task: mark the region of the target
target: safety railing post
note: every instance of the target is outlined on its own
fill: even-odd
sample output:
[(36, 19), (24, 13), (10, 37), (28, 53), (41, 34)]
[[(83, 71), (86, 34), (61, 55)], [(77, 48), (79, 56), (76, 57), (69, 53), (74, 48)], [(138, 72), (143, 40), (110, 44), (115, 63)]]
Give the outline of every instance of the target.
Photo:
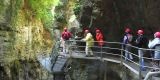
[[(142, 67), (141, 62), (142, 56), (139, 56), (139, 80), (143, 79), (142, 78), (142, 73), (141, 69)], [(138, 49), (139, 51), (139, 48)]]
[(121, 61), (120, 66), (122, 67), (121, 72), (121, 74), (124, 74), (124, 77), (123, 75), (122, 80), (126, 80), (126, 67), (123, 67), (123, 56), (124, 48), (124, 44), (119, 44), (121, 45), (121, 49), (120, 60)]
[(73, 41), (67, 40), (68, 42), (68, 46), (67, 44), (68, 48), (68, 53), (66, 54), (69, 54), (70, 57), (72, 54), (70, 49), (71, 47), (69, 46), (71, 46)]
[(123, 63), (123, 53), (124, 47), (123, 49), (123, 44), (121, 44), (121, 56), (120, 54), (121, 58), (120, 61), (121, 59), (121, 64), (120, 64), (122, 67)]
[(101, 58), (101, 62), (102, 60), (102, 46), (100, 46), (101, 52), (101, 57), (100, 55)]

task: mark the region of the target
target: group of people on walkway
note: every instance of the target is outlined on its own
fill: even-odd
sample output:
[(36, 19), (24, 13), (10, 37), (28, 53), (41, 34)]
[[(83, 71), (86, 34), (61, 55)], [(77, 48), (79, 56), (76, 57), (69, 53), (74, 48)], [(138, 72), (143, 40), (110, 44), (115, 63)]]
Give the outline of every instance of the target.
[(154, 60), (154, 67), (160, 67), (160, 51), (157, 50), (160, 50), (160, 32), (155, 32), (154, 37), (154, 39), (152, 40), (148, 40), (148, 38), (144, 36), (144, 30), (141, 29), (137, 31), (137, 37), (135, 41), (133, 41), (133, 34), (132, 36), (131, 30), (130, 28), (126, 28), (125, 30), (125, 34), (123, 40), (124, 45), (125, 43), (125, 47), (123, 47), (125, 50), (125, 60), (132, 60), (133, 58), (132, 54), (129, 53), (131, 49), (131, 46), (133, 43), (134, 42), (139, 49), (138, 50), (138, 54), (140, 61), (141, 66), (141, 70), (143, 70), (143, 71), (147, 69), (144, 67), (144, 58), (143, 58), (145, 53), (147, 52), (143, 49), (149, 48), (152, 49), (155, 49), (153, 57), (154, 58), (153, 62)]
[[(83, 38), (80, 40), (86, 42), (85, 53), (86, 53), (86, 57), (91, 56), (93, 56), (93, 53), (91, 47), (95, 46), (94, 45), (94, 38), (90, 31), (88, 30), (90, 29), (85, 29), (84, 32), (84, 38)], [(66, 40), (69, 40), (72, 36), (72, 34), (66, 29), (68, 28), (64, 28), (64, 30), (61, 35), (62, 45), (63, 43), (62, 47), (63, 45), (63, 53), (68, 53), (68, 47), (67, 44), (68, 46), (68, 41)], [(95, 33), (96, 31), (96, 40), (98, 44), (99, 47), (102, 47), (104, 44), (104, 38), (103, 40), (104, 37), (101, 31), (99, 30), (101, 29), (96, 29)]]
[[(154, 51), (154, 56), (153, 56), (155, 64), (158, 66), (159, 66), (160, 62), (160, 60), (157, 59), (160, 59), (160, 51), (157, 50), (160, 50), (160, 32), (155, 32), (154, 36), (154, 40), (148, 40), (148, 38), (144, 36), (144, 30), (140, 29), (141, 30), (137, 30), (137, 37), (135, 41), (133, 41), (133, 36), (131, 32), (131, 29), (130, 28), (126, 28), (125, 30), (125, 34), (123, 38), (123, 42), (124, 46), (123, 47), (125, 51), (125, 58), (126, 62), (128, 60), (132, 60), (134, 55), (130, 54), (132, 43), (135, 43), (136, 45), (139, 49), (138, 48), (138, 53), (140, 61), (141, 66), (141, 70), (145, 70), (144, 65), (144, 61), (143, 57), (144, 57), (145, 50), (143, 50), (143, 48), (147, 48), (156, 49), (156, 51)], [(91, 56), (93, 56), (93, 51), (92, 53), (91, 47), (95, 46), (94, 45), (94, 37), (89, 30), (90, 29), (85, 29), (84, 32), (84, 38), (80, 40), (83, 41), (87, 42), (86, 43), (85, 49), (86, 57)], [(68, 47), (69, 43), (66, 41), (69, 40), (72, 36), (72, 34), (66, 29), (68, 28), (64, 28), (64, 30), (61, 35), (61, 39), (63, 40), (63, 53), (68, 53)], [(96, 29), (95, 31), (96, 33), (95, 37), (99, 47), (105, 46), (104, 45), (104, 36), (101, 31), (100, 29)]]

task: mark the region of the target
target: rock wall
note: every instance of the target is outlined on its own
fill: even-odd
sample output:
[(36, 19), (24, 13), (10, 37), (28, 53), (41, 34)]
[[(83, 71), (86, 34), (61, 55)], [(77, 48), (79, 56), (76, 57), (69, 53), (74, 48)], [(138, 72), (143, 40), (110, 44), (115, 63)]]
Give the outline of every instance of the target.
[[(52, 42), (53, 44), (51, 37), (50, 32), (44, 28), (44, 26), (41, 20), (33, 16), (30, 11), (27, 5), (30, 5), (24, 0), (3, 0), (1, 4), (0, 21), (0, 33), (1, 43), (3, 43), (3, 45), (1, 45), (1, 54), (5, 54), (6, 55), (4, 56), (17, 58), (17, 55), (18, 57), (23, 59), (26, 56), (46, 51), (50, 52), (52, 47)], [(29, 15), (30, 13), (31, 15)]]
[[(19, 79), (23, 80), (23, 79), (27, 80), (30, 78), (30, 80), (36, 80), (42, 78), (38, 76), (43, 76), (39, 71), (43, 71), (39, 64), (36, 60), (36, 55), (40, 53), (44, 53), (47, 54), (51, 52), (53, 42), (50, 34), (52, 34), (48, 30), (44, 28), (44, 26), (43, 22), (39, 19), (35, 17), (28, 6), (28, 0), (1, 0), (0, 7), (0, 67), (1, 71), (0, 72), (1, 76), (0, 79), (3, 80), (15, 80)], [(29, 77), (25, 77), (27, 74)], [(29, 71), (25, 72), (27, 68), (27, 70)]]
[(159, 22), (159, 17), (160, 19), (159, 12), (159, 5), (160, 1), (146, 0), (106, 0), (90, 1), (86, 0), (89, 2), (87, 3), (91, 3), (94, 5), (89, 5), (89, 4), (84, 7), (83, 6), (83, 10), (81, 20), (82, 27), (88, 27), (90, 23), (91, 19), (91, 17), (95, 17), (93, 19), (92, 27), (90, 28), (95, 34), (95, 28), (97, 27), (101, 29), (105, 35), (105, 39), (109, 41), (121, 41), (124, 30), (127, 27), (131, 27), (132, 30), (135, 36), (136, 36), (137, 33), (136, 33), (138, 29), (143, 29), (145, 30), (145, 34), (150, 38), (154, 38), (153, 37), (154, 32), (159, 31), (160, 31)]

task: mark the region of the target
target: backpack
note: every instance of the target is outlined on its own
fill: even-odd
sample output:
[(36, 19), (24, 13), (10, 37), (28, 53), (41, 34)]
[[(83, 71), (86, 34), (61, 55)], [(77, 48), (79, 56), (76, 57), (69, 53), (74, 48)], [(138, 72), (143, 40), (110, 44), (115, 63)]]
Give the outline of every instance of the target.
[(65, 32), (62, 34), (62, 38), (65, 40), (69, 40), (70, 37), (70, 33), (69, 32)]
[(140, 36), (136, 39), (136, 43), (138, 47), (143, 48), (147, 48), (148, 46), (149, 40), (144, 36)]
[(143, 46), (141, 47), (145, 48), (149, 48), (148, 47), (149, 40), (145, 37), (144, 36), (142, 43), (143, 41)]
[(127, 43), (132, 44), (133, 44), (133, 38), (132, 34), (125, 34), (126, 40), (123, 41), (124, 44), (129, 44)]

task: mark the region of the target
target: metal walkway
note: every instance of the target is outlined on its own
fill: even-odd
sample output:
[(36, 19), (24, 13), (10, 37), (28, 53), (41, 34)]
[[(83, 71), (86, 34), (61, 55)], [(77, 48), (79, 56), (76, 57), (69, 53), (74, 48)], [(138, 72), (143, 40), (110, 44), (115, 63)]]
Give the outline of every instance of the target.
[[(80, 46), (74, 43), (78, 42), (82, 42), (80, 41), (70, 41), (71, 45), (69, 45), (69, 53), (71, 54), (64, 54), (61, 52), (60, 51), (60, 55), (66, 56), (67, 57), (83, 59), (91, 59), (91, 60), (93, 59), (112, 62), (116, 63), (121, 64), (126, 67), (131, 71), (138, 75), (139, 76), (139, 80), (141, 80), (146, 77), (148, 78), (149, 77), (153, 76), (151, 80), (153, 80), (154, 77), (154, 80), (160, 80), (160, 78), (159, 77), (155, 77), (149, 73), (154, 73), (154, 72), (149, 72), (152, 70), (150, 69), (155, 69), (155, 67), (153, 67), (150, 63), (152, 62), (153, 58), (143, 57), (140, 57), (134, 53), (129, 51), (124, 50), (121, 46), (125, 45), (124, 44), (117, 42), (105, 42), (105, 43), (114, 45), (118, 45), (118, 47), (112, 47), (108, 46), (106, 47), (102, 47), (102, 49), (101, 51), (94, 51), (95, 50), (99, 50), (101, 49), (97, 46), (94, 46), (94, 50), (93, 49), (94, 54), (94, 56), (92, 57), (85, 57), (85, 53), (84, 48), (86, 46)], [(134, 60), (131, 60), (127, 58), (127, 61), (123, 60), (125, 59), (124, 52), (127, 52), (133, 56), (134, 56), (134, 58), (138, 59), (138, 60), (132, 59)], [(143, 59), (142, 58), (145, 60), (145, 66), (143, 66), (147, 69), (145, 71), (141, 71), (140, 68), (141, 65), (140, 64), (139, 65), (140, 61), (139, 59)], [(138, 48), (134, 46), (127, 45), (125, 46), (130, 46), (132, 48), (137, 50), (141, 49), (145, 51), (146, 52), (155, 51), (152, 49), (146, 49)], [(119, 53), (120, 54), (115, 54), (114, 51), (118, 51)], [(157, 74), (160, 74), (160, 72), (155, 72)], [(106, 50), (107, 48), (107, 51), (102, 51), (102, 50)], [(112, 50), (108, 52), (107, 52), (108, 50)], [(99, 55), (95, 55), (96, 54), (101, 54)], [(143, 79), (146, 80), (148, 79)], [(158, 67), (157, 69), (159, 69)], [(147, 75), (149, 74), (149, 76)], [(72, 44), (73, 43), (75, 44)], [(98, 49), (95, 49), (96, 48)]]
[(63, 72), (63, 69), (68, 59), (67, 57), (62, 56), (58, 56), (58, 58), (56, 60), (55, 64), (54, 64), (52, 69), (53, 73), (59, 73)]
[[(121, 62), (120, 58), (115, 57), (111, 56), (109, 56), (106, 58), (102, 58), (97, 56), (89, 57), (85, 57), (85, 53), (81, 54), (83, 53), (72, 53), (72, 55), (68, 54), (60, 54), (67, 57), (70, 57), (80, 59), (86, 59), (93, 60), (91, 59), (96, 60), (98, 60), (107, 61), (120, 64)], [(139, 75), (139, 66), (137, 66), (133, 64), (130, 62), (123, 62), (121, 63), (133, 72), (138, 75)], [(145, 71), (143, 71), (143, 78), (147, 73), (148, 71), (149, 73), (149, 70)]]

